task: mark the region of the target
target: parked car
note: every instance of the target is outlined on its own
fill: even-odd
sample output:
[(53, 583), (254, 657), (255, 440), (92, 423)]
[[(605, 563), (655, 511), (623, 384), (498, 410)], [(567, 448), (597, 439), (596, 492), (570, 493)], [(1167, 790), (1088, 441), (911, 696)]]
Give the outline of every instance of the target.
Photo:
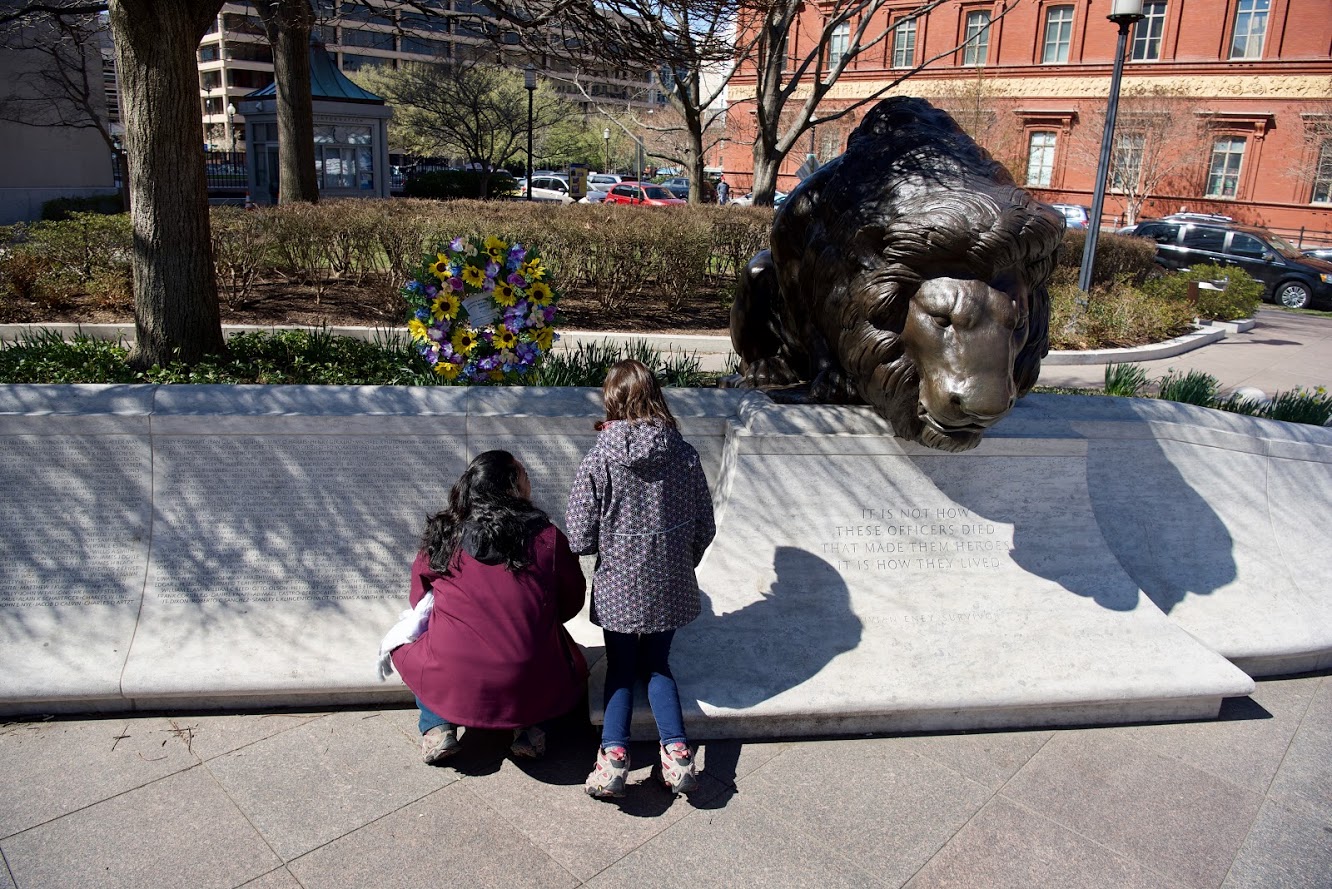
[[(559, 175), (550, 175), (540, 176), (534, 175), (532, 179), (532, 199), (538, 201), (545, 201), (561, 203), (574, 203), (574, 198), (570, 195), (571, 187), (566, 177)], [(521, 199), (526, 199), (527, 193), (526, 183), (521, 181), (518, 192)]]
[(662, 181), (660, 185), (670, 191), (678, 198), (687, 200), (689, 194), (690, 180), (686, 177), (674, 177)]
[(604, 201), (608, 204), (631, 204), (655, 206), (685, 205), (687, 201), (678, 198), (666, 188), (660, 185), (642, 183), (631, 181), (624, 181), (612, 187)]
[(1317, 259), (1332, 261), (1332, 247), (1321, 247), (1317, 248), (1304, 249), (1301, 253), (1305, 256)]
[(1306, 308), (1315, 303), (1332, 304), (1332, 261), (1305, 256), (1286, 240), (1263, 228), (1222, 221), (1193, 221), (1175, 216), (1146, 221), (1134, 227), (1131, 235), (1153, 239), (1157, 245), (1156, 262), (1169, 269), (1184, 269), (1201, 262), (1241, 268), (1264, 285), (1263, 299), (1292, 308)]
[(599, 173), (588, 174), (587, 181), (589, 189), (594, 189), (599, 191), (608, 192), (611, 187), (625, 180), (617, 174)]
[(1085, 229), (1089, 226), (1090, 208), (1081, 205), (1058, 203), (1050, 205), (1064, 216), (1067, 228), (1072, 229)]
[(601, 186), (608, 190), (604, 191), (597, 189), (590, 189), (585, 196), (577, 202), (587, 204), (604, 202), (607, 197), (610, 186)]
[[(752, 192), (729, 200), (731, 204), (741, 206), (753, 206), (753, 196)], [(774, 200), (773, 207), (781, 206), (787, 197), (787, 193), (779, 192), (774, 193)]]

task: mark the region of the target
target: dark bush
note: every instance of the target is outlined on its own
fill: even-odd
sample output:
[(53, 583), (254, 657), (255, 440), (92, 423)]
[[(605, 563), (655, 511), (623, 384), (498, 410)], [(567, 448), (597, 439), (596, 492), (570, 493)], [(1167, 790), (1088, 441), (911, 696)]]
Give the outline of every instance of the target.
[[(1155, 262), (1156, 244), (1149, 239), (1104, 232), (1098, 235), (1096, 255), (1092, 270), (1092, 286), (1108, 285), (1115, 281), (1124, 281), (1137, 288), (1149, 279), (1160, 274), (1160, 268)], [(1067, 229), (1065, 233), (1058, 258), (1057, 280), (1076, 282), (1081, 265), (1086, 238), (1086, 230)]]
[[(481, 192), (482, 173), (474, 171), (435, 171), (416, 175), (407, 180), (404, 187), (406, 197), (426, 198), (439, 200), (462, 199), (476, 199)], [(517, 181), (504, 172), (491, 173), (486, 184), (486, 196), (493, 199), (515, 194), (517, 190)]]
[(75, 197), (62, 197), (45, 202), (42, 206), (41, 219), (51, 221), (62, 221), (68, 219), (72, 213), (82, 212), (113, 215), (125, 212), (120, 194), (104, 194)]

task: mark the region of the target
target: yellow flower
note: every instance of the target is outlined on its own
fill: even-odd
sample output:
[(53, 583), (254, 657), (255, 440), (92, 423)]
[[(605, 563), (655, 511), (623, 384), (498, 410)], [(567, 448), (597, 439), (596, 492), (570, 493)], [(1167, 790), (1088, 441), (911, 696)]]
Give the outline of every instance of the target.
[(552, 296), (552, 292), (549, 286), (542, 282), (538, 282), (531, 285), (529, 289), (529, 295), (533, 303), (538, 306), (545, 307), (551, 302)]
[(439, 279), (443, 280), (449, 277), (449, 259), (442, 253), (437, 253), (437, 260), (429, 265), (429, 271)]
[(477, 333), (469, 327), (464, 326), (454, 332), (451, 342), (455, 352), (460, 355), (469, 355), (477, 345)]
[(460, 303), (457, 297), (450, 292), (445, 292), (436, 297), (431, 306), (433, 317), (437, 320), (448, 320), (455, 317), (460, 307)]
[(491, 370), (488, 375), (490, 380), (495, 381), (502, 381), (504, 377), (504, 372), (500, 369)]
[(464, 265), (462, 272), (462, 277), (464, 284), (475, 287), (479, 287), (483, 285), (485, 281), (485, 273), (479, 268), (472, 265)]
[(510, 350), (514, 348), (518, 341), (517, 335), (512, 331), (502, 325), (496, 329), (491, 341), (495, 347), (502, 350)]
[(521, 274), (530, 281), (539, 281), (545, 276), (546, 270), (540, 258), (538, 257), (524, 262), (521, 267)]
[(484, 245), (487, 252), (490, 257), (497, 260), (503, 257), (509, 246), (506, 242), (498, 238), (492, 236), (485, 240)]
[(460, 372), (461, 366), (448, 361), (440, 361), (433, 366), (434, 373), (450, 381), (456, 379)]
[(500, 281), (495, 284), (493, 294), (493, 298), (498, 305), (505, 307), (511, 307), (516, 304), (517, 298), (514, 287), (506, 282)]
[(544, 327), (537, 333), (534, 341), (542, 351), (548, 351), (553, 344), (554, 332), (554, 328), (550, 327)]
[(418, 319), (414, 318), (408, 321), (409, 332), (413, 340), (420, 341), (428, 340), (428, 328), (426, 324)]

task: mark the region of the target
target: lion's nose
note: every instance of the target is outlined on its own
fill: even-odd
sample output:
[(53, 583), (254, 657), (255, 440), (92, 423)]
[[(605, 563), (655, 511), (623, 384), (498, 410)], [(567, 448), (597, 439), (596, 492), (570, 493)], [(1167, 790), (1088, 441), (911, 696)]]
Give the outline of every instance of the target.
[(1016, 395), (1010, 387), (1006, 393), (993, 391), (967, 392), (963, 390), (953, 390), (950, 394), (950, 403), (955, 410), (981, 423), (991, 423), (1003, 416), (1012, 408), (1016, 400)]

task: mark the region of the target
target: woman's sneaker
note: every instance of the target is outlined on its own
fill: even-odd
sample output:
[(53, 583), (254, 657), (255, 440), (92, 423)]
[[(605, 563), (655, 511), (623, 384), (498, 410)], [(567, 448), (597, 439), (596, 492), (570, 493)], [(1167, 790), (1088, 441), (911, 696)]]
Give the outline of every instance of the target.
[(531, 726), (526, 728), (514, 730), (510, 751), (513, 756), (521, 758), (535, 759), (543, 756), (546, 750), (546, 734), (542, 729), (536, 726)]
[(687, 744), (682, 742), (675, 742), (661, 748), (661, 777), (664, 784), (675, 794), (689, 793), (695, 790), (698, 785), (693, 754)]
[(590, 796), (600, 799), (620, 798), (624, 796), (629, 769), (629, 756), (627, 750), (619, 745), (604, 749), (599, 749), (596, 765), (585, 782), (585, 790)]
[(426, 732), (422, 737), (421, 748), (423, 760), (427, 765), (433, 765), (455, 754), (460, 748), (456, 726), (435, 726)]

